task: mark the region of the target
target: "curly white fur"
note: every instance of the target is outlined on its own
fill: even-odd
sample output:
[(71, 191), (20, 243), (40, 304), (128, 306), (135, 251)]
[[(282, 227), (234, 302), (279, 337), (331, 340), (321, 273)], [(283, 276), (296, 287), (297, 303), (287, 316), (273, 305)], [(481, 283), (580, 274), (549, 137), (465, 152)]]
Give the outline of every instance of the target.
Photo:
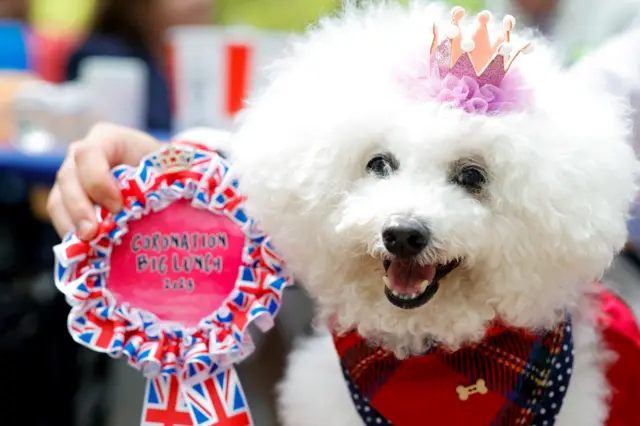
[[(356, 327), (363, 336), (379, 341), (402, 356), (422, 350), (428, 337), (452, 348), (482, 337), (489, 321), (498, 318), (513, 326), (534, 328), (550, 326), (564, 309), (577, 310), (592, 280), (599, 277), (626, 240), (626, 214), (635, 190), (636, 158), (626, 142), (629, 132), (623, 104), (582, 84), (560, 68), (544, 40), (534, 40), (535, 52), (518, 58), (517, 65), (532, 91), (531, 108), (525, 112), (491, 117), (470, 115), (427, 100), (415, 100), (400, 89), (397, 77), (427, 58), (432, 39), (432, 23), (448, 21), (446, 8), (414, 2), (407, 8), (386, 1), (361, 9), (348, 3), (341, 15), (325, 19), (294, 46), (287, 56), (273, 66), (269, 87), (252, 101), (243, 116), (234, 145), (234, 167), (241, 178), (241, 190), (248, 195), (247, 209), (271, 236), (292, 270), (318, 301), (321, 316), (334, 318), (340, 328)], [(434, 261), (464, 257), (464, 263), (446, 278), (435, 298), (419, 309), (404, 311), (390, 304), (383, 293), (382, 266), (379, 256), (381, 227), (391, 214), (412, 214), (429, 222), (435, 242)], [(491, 176), (484, 197), (476, 198), (447, 181), (450, 164), (467, 156), (484, 162)], [(320, 423), (295, 414), (313, 408), (303, 392), (296, 392), (295, 374), (313, 377), (312, 366), (304, 367), (292, 360), (290, 398), (303, 406), (294, 409), (286, 402), (285, 424), (299, 426), (316, 424), (358, 424), (358, 419), (348, 414)], [(386, 180), (374, 179), (364, 171), (371, 154), (391, 151), (400, 162), (398, 173)], [(576, 375), (583, 359), (585, 379), (593, 386), (602, 384), (602, 374), (591, 354), (576, 355)], [(592, 326), (586, 324), (584, 333), (576, 333), (587, 351), (593, 351), (598, 339)], [(601, 425), (603, 414), (595, 413), (589, 421), (562, 424)], [(327, 377), (321, 382), (333, 388), (340, 377)], [(305, 356), (311, 362), (325, 352), (310, 353), (308, 348)], [(591, 400), (577, 396), (582, 404)]]

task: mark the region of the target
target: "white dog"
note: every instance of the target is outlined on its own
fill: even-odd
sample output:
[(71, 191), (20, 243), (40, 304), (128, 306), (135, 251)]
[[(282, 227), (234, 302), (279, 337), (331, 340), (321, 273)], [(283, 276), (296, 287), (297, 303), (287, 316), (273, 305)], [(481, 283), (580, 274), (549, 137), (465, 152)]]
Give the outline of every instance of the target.
[[(488, 22), (491, 46), (484, 30), (490, 15), (481, 13), (477, 21), (456, 10), (452, 18), (440, 5), (413, 3), (408, 7), (386, 2), (362, 8), (349, 4), (339, 16), (325, 19), (273, 67), (270, 84), (247, 108), (235, 144), (234, 162), (251, 213), (272, 238), (293, 272), (317, 300), (320, 318), (330, 324), (330, 330), (301, 344), (292, 356), (280, 398), (282, 422), (288, 426), (330, 426), (392, 423), (396, 425), (529, 424), (575, 426), (605, 425), (608, 414), (610, 388), (605, 373), (610, 361), (595, 318), (594, 284), (626, 240), (626, 215), (635, 191), (636, 158), (626, 142), (629, 131), (624, 104), (585, 87), (560, 68), (546, 42), (511, 35), (512, 20)], [(534, 51), (518, 56), (506, 73), (494, 62), (499, 77), (462, 74), (482, 86), (489, 81), (502, 92), (467, 95), (464, 78), (445, 80), (457, 61), (468, 57), (479, 72), (490, 60), (511, 58), (531, 40)], [(493, 366), (453, 365), (455, 356), (464, 361), (481, 357), (482, 350), (498, 352)], [(541, 360), (521, 359), (518, 351), (529, 344), (552, 352)], [(500, 389), (514, 372), (526, 377), (524, 386), (508, 385), (513, 394)], [(349, 338), (361, 352), (348, 353)], [(399, 379), (391, 394), (383, 385)], [(446, 56), (447, 42), (452, 48), (453, 60)], [(515, 338), (515, 350), (504, 342)], [(409, 366), (403, 374), (398, 365)]]

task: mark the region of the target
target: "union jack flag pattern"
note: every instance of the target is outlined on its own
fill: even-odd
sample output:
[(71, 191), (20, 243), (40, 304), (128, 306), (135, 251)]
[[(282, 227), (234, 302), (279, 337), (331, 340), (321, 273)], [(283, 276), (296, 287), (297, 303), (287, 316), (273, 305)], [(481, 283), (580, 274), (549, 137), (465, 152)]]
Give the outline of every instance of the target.
[(148, 380), (145, 395), (141, 426), (192, 426), (193, 424), (189, 410), (181, 392), (178, 378), (174, 375), (165, 375), (152, 379)]
[(253, 423), (248, 411), (248, 406), (235, 369), (231, 367), (213, 374), (201, 383), (190, 386), (184, 386), (185, 399), (192, 414), (194, 425), (201, 426), (249, 426)]
[[(137, 168), (118, 166), (112, 172), (122, 193), (124, 207), (120, 213), (113, 214), (98, 206), (95, 211), (98, 227), (96, 238), (86, 242), (71, 233), (53, 250), (56, 256), (55, 283), (72, 307), (68, 320), (68, 329), (75, 341), (93, 350), (117, 357), (125, 355), (131, 365), (150, 378), (147, 387), (142, 422), (144, 426), (216, 425), (223, 426), (252, 426), (244, 394), (233, 365), (247, 357), (255, 349), (248, 328), (252, 322), (264, 331), (270, 328), (280, 307), (282, 292), (292, 279), (284, 273), (284, 265), (269, 243), (269, 239), (244, 212), (245, 197), (238, 192), (237, 182), (229, 173), (230, 167), (222, 157), (200, 145), (184, 141), (167, 147), (143, 160)], [(128, 230), (127, 223), (158, 211), (181, 199), (191, 200), (193, 206), (230, 219), (246, 233), (241, 271), (235, 279), (235, 288), (230, 298), (192, 329), (179, 324), (163, 325), (153, 313), (125, 303), (118, 303), (107, 283), (111, 253)]]
[(180, 382), (176, 375), (164, 375), (148, 380), (142, 417), (142, 426), (178, 426), (182, 425), (205, 426), (251, 426), (253, 423), (248, 411), (245, 397), (235, 370), (231, 367), (217, 373), (198, 383), (189, 385)]
[(90, 346), (97, 351), (107, 353), (111, 353), (122, 348), (124, 340), (124, 325), (103, 320), (91, 312), (88, 312), (84, 315), (70, 315), (69, 320), (69, 330), (74, 340), (86, 346)]

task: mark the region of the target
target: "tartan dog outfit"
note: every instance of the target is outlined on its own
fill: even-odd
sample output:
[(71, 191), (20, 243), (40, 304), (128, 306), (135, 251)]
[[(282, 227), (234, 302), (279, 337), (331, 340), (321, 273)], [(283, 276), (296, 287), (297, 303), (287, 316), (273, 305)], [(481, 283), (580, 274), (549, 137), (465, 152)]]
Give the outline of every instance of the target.
[[(334, 336), (335, 346), (341, 361), (344, 377), (355, 407), (365, 425), (388, 425), (403, 426), (426, 425), (445, 426), (474, 425), (509, 426), (513, 425), (552, 426), (560, 410), (571, 378), (574, 358), (571, 320), (566, 318), (553, 329), (542, 332), (532, 332), (496, 326), (489, 330), (484, 340), (452, 352), (436, 346), (421, 355), (399, 360), (392, 353), (370, 345), (354, 331)], [(601, 322), (607, 347), (618, 353), (619, 359), (609, 368), (608, 377), (613, 392), (607, 426), (640, 425), (640, 411), (636, 408), (640, 400), (640, 332), (629, 308), (613, 295), (602, 292), (603, 315)]]

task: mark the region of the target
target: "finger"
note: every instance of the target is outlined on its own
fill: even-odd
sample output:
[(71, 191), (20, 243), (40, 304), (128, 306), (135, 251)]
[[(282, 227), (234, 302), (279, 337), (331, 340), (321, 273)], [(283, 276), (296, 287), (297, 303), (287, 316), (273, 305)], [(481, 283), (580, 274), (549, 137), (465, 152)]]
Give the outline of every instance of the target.
[(58, 173), (57, 182), (60, 192), (60, 196), (65, 210), (79, 236), (84, 239), (89, 239), (94, 236), (97, 228), (97, 223), (94, 205), (85, 192), (78, 178), (73, 158), (73, 156), (68, 156)]
[(94, 127), (86, 139), (86, 144), (95, 144), (104, 154), (110, 167), (122, 164), (131, 165), (137, 165), (144, 156), (156, 150), (160, 147), (160, 142), (145, 133), (135, 130), (110, 124), (99, 124)]
[(58, 185), (57, 184), (52, 188), (47, 201), (47, 211), (53, 226), (57, 233), (61, 238), (74, 229), (74, 225), (63, 203)]
[(158, 141), (148, 135), (138, 131), (109, 124), (101, 124), (94, 127), (85, 140), (78, 145), (75, 154), (75, 162), (80, 180), (83, 187), (91, 199), (113, 212), (119, 211), (122, 207), (122, 199), (114, 178), (111, 173), (112, 167), (120, 164), (137, 165), (143, 156), (157, 149), (161, 145)]
[(111, 173), (111, 166), (106, 155), (99, 145), (93, 144), (86, 144), (78, 147), (75, 154), (75, 161), (79, 186), (87, 195), (90, 199), (114, 213), (118, 211), (122, 208), (122, 201), (120, 192)]

